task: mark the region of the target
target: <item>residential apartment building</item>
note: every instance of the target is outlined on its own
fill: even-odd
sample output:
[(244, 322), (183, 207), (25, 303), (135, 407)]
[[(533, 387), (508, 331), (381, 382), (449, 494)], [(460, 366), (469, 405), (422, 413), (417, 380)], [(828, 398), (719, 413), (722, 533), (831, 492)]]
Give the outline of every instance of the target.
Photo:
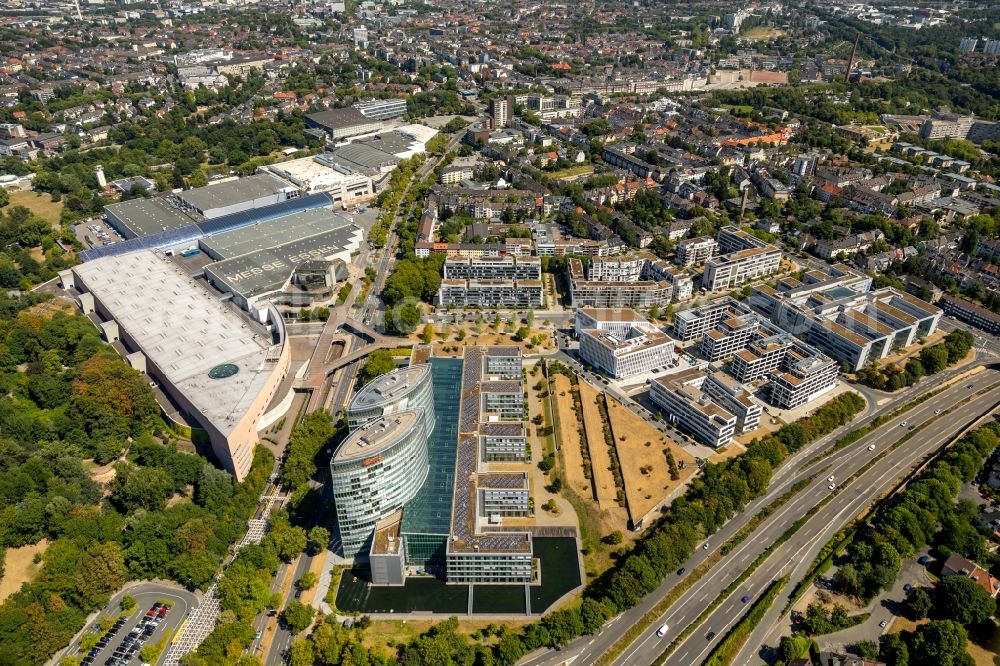
[(706, 380), (707, 374), (698, 368), (685, 371), (653, 379), (650, 384), (650, 398), (659, 407), (667, 420), (703, 443), (716, 448), (727, 445), (732, 439), (736, 431), (738, 421), (737, 417), (716, 403), (701, 389)]
[(690, 266), (703, 264), (718, 255), (719, 251), (719, 244), (715, 239), (703, 237), (698, 237), (681, 241), (676, 246), (675, 263), (684, 266)]
[(445, 306), (482, 308), (497, 307), (541, 307), (543, 302), (540, 259), (536, 257), (483, 256), (479, 257), (449, 257), (444, 264), (444, 274), (437, 297), (438, 305)]
[(543, 288), (540, 280), (522, 280), (517, 282), (508, 280), (442, 280), (436, 301), (441, 307), (483, 308), (540, 308), (543, 304)]
[(582, 261), (572, 259), (568, 265), (571, 293), (575, 307), (620, 307), (643, 308), (665, 305), (671, 301), (689, 299), (693, 292), (693, 283), (690, 276), (682, 269), (672, 266), (648, 253), (641, 252), (637, 254), (615, 257), (596, 257), (590, 260), (585, 279)]
[(582, 264), (578, 259), (571, 259), (568, 266), (571, 296), (574, 307), (619, 308), (649, 308), (653, 306), (663, 306), (671, 301), (674, 291), (674, 285), (665, 281), (642, 280), (633, 282), (593, 281), (585, 279)]
[(448, 279), (471, 280), (489, 279), (508, 280), (541, 280), (541, 263), (539, 257), (519, 257), (507, 256), (491, 257), (487, 256), (478, 258), (458, 257), (448, 257), (445, 261), (443, 269), (443, 278)]
[(1000, 332), (1000, 316), (988, 309), (966, 299), (944, 295), (940, 300), (944, 312), (959, 319), (993, 334)]
[(718, 238), (720, 256), (707, 260), (702, 279), (702, 288), (712, 291), (730, 289), (773, 274), (780, 268), (781, 252), (777, 247), (735, 227), (728, 226), (721, 229)]

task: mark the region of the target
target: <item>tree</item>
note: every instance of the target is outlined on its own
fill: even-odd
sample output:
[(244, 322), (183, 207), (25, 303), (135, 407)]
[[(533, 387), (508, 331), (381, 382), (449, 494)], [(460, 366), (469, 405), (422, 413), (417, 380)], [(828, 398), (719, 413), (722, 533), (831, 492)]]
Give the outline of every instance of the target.
[(880, 638), (879, 653), (878, 658), (889, 666), (909, 666), (909, 655), (907, 645), (900, 633), (882, 635)]
[(0, 187), (0, 208), (7, 206), (10, 202), (10, 196), (9, 191), (5, 188)]
[(99, 634), (92, 632), (85, 632), (80, 639), (80, 646), (81, 652), (89, 652), (92, 648), (96, 646), (99, 640)]
[(621, 544), (624, 540), (623, 533), (619, 530), (615, 530), (604, 537), (603, 540), (606, 543), (610, 545), (616, 545)]
[(903, 610), (908, 617), (914, 620), (922, 619), (928, 616), (934, 604), (930, 595), (924, 588), (915, 588), (910, 594), (903, 604)]
[(941, 344), (925, 348), (921, 352), (919, 357), (927, 374), (934, 374), (946, 368), (948, 364), (948, 350)]
[(306, 571), (296, 583), (297, 587), (301, 590), (307, 590), (313, 588), (318, 581), (318, 577), (313, 571)]
[(434, 338), (434, 329), (431, 323), (426, 323), (423, 329), (422, 336), (423, 343), (430, 345)]
[(320, 553), (328, 547), (330, 542), (330, 531), (321, 526), (315, 526), (308, 531), (307, 537), (309, 553), (314, 556)]
[(116, 475), (110, 486), (110, 498), (117, 508), (126, 514), (138, 509), (144, 509), (148, 511), (158, 511), (163, 509), (166, 499), (172, 492), (173, 484), (169, 476), (162, 469), (136, 466), (130, 463), (122, 461), (114, 465)]
[(921, 625), (914, 631), (910, 644), (913, 665), (918, 666), (965, 666), (972, 663), (966, 649), (968, 635), (965, 629), (958, 623), (950, 620), (940, 620)]
[(266, 538), (274, 548), (276, 553), (280, 559), (289, 562), (305, 550), (307, 543), (306, 531), (300, 527), (294, 527), (288, 524), (287, 519), (272, 521), (272, 527)]
[(124, 595), (120, 602), (120, 607), (123, 612), (129, 613), (135, 608), (137, 604), (136, 600), (133, 596), (129, 595)]
[(943, 578), (935, 590), (934, 608), (937, 615), (943, 618), (947, 618), (966, 626), (978, 624), (990, 618), (996, 612), (996, 606), (992, 597), (980, 585), (969, 577), (956, 575)]
[(292, 633), (299, 633), (307, 628), (312, 624), (314, 613), (313, 607), (303, 604), (296, 600), (291, 601), (283, 612), (282, 617), (285, 624)]
[(519, 341), (523, 341), (527, 339), (530, 335), (530, 330), (527, 326), (523, 326), (518, 328), (516, 332), (516, 337)]
[(289, 655), (289, 662), (290, 666), (311, 666), (315, 663), (315, 659), (312, 641), (301, 639), (295, 639), (290, 646)]
[(372, 352), (368, 357), (362, 373), (362, 384), (365, 384), (382, 375), (393, 371), (396, 367), (394, 358), (389, 350), (380, 349)]
[(611, 611), (605, 604), (588, 597), (581, 603), (580, 614), (583, 625), (583, 633), (590, 635), (598, 632), (606, 621), (613, 615)]
[(414, 331), (419, 323), (422, 316), (419, 308), (414, 303), (403, 303), (390, 310), (386, 310), (386, 316), (385, 325), (387, 332), (397, 335), (408, 335)]
[(791, 636), (783, 636), (780, 641), (779, 646), (779, 652), (782, 660), (786, 663), (806, 656), (813, 641), (807, 637), (800, 634), (796, 634)]
[(854, 654), (865, 659), (873, 660), (878, 659), (879, 647), (874, 641), (868, 640), (863, 640), (848, 647), (849, 651)]

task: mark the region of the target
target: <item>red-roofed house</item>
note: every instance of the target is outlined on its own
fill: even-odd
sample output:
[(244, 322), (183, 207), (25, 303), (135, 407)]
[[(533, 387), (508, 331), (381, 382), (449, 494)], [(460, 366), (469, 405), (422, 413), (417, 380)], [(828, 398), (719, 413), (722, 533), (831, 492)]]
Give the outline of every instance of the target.
[(973, 562), (953, 552), (945, 562), (942, 568), (942, 576), (962, 575), (972, 579), (989, 593), (995, 599), (1000, 591), (1000, 582), (986, 571)]

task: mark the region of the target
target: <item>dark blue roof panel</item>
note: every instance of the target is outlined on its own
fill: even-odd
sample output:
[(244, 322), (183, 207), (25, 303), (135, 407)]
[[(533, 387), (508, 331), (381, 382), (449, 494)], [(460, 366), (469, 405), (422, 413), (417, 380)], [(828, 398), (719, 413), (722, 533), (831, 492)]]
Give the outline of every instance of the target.
[(120, 242), (107, 246), (94, 247), (79, 254), (80, 259), (84, 262), (103, 257), (120, 255), (143, 250), (169, 247), (196, 241), (203, 237), (289, 215), (306, 210), (333, 206), (333, 200), (326, 192), (299, 197), (278, 203), (235, 213), (178, 228)]

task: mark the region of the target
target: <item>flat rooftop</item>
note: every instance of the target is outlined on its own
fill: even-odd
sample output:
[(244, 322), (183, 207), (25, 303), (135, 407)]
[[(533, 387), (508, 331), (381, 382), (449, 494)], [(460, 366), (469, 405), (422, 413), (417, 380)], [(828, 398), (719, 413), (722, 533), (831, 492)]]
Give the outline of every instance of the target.
[(349, 250), (355, 242), (360, 242), (361, 228), (352, 225), (331, 230), (274, 247), (266, 247), (250, 253), (228, 259), (206, 266), (205, 271), (227, 285), (234, 292), (248, 298), (281, 289), (295, 268), (302, 262), (328, 257)]
[(231, 307), (160, 254), (147, 250), (119, 256), (101, 258), (73, 267), (73, 272), (118, 324), (131, 346), (136, 346), (191, 403), (208, 420), (222, 433), (228, 435), (248, 410), (270, 377), (277, 346)]
[(413, 365), (398, 369), (380, 377), (365, 385), (352, 399), (349, 409), (362, 409), (380, 406), (393, 401), (406, 394), (420, 382), (424, 380), (430, 372), (430, 365)]
[(580, 308), (578, 311), (597, 321), (610, 322), (631, 322), (646, 321), (644, 318), (633, 310), (621, 308)]
[(382, 168), (396, 165), (401, 160), (393, 154), (379, 149), (373, 146), (361, 143), (351, 143), (331, 151), (332, 158), (340, 164), (356, 170), (369, 172), (378, 170)]
[(415, 410), (406, 410), (378, 419), (362, 429), (354, 431), (343, 441), (334, 454), (332, 459), (334, 463), (343, 463), (359, 458), (366, 458), (378, 456), (380, 452), (394, 445), (415, 428), (420, 418), (419, 412)]
[(354, 170), (341, 166), (334, 166), (336, 162), (332, 155), (326, 154), (301, 158), (266, 166), (267, 170), (279, 176), (300, 182), (307, 182), (320, 176), (339, 181), (350, 177), (355, 174)]
[(478, 483), (479, 449), (479, 429), (482, 418), (480, 397), (488, 384), (515, 385), (523, 391), (519, 381), (504, 381), (483, 383), (484, 361), (487, 356), (499, 356), (516, 357), (521, 353), (517, 347), (467, 347), (463, 358), (460, 413), (461, 423), (455, 462), (454, 486), (451, 527), (447, 550), (448, 554), (511, 553), (532, 553), (531, 536), (528, 532), (493, 532), (477, 530), (477, 514), (476, 507)]
[(176, 196), (192, 207), (200, 211), (204, 211), (252, 202), (257, 199), (270, 197), (280, 192), (295, 188), (289, 183), (270, 173), (265, 172), (229, 181), (222, 182), (178, 193)]
[(105, 206), (106, 213), (111, 214), (136, 236), (141, 237), (190, 225), (203, 219), (199, 216), (189, 215), (171, 201), (172, 194), (148, 199), (141, 198)]
[(278, 247), (295, 241), (352, 225), (353, 219), (343, 213), (327, 208), (313, 208), (214, 235), (201, 241), (202, 247), (211, 254), (226, 259), (246, 255), (264, 249)]

